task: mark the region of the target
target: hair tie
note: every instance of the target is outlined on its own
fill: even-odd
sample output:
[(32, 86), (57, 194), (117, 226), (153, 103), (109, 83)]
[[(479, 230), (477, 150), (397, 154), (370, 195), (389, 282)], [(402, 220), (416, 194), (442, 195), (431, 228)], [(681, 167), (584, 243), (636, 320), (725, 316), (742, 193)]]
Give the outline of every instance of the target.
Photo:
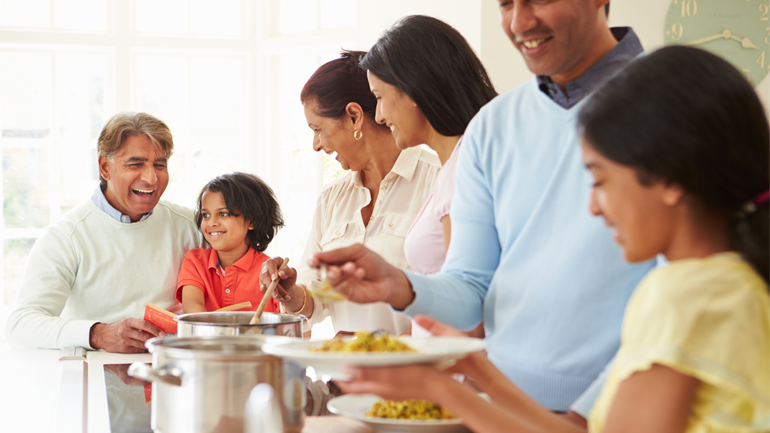
[(757, 207), (769, 201), (770, 199), (770, 190), (765, 190), (756, 195), (754, 198), (747, 202), (742, 206), (742, 210), (744, 215), (749, 214), (755, 212)]
[(770, 199), (770, 190), (765, 190), (754, 197), (752, 201), (755, 206), (758, 206), (763, 204), (769, 201)]

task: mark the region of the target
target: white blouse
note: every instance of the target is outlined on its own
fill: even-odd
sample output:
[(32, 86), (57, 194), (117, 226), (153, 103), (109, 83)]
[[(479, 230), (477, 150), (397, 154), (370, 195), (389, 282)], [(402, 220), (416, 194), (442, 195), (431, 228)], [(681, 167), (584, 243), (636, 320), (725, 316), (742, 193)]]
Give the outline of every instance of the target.
[[(419, 147), (414, 147), (402, 151), (392, 169), (382, 180), (379, 193), (368, 226), (364, 226), (360, 210), (371, 202), (370, 191), (362, 185), (359, 172), (352, 172), (324, 187), (318, 199), (312, 227), (302, 259), (298, 268), (298, 283), (307, 285), (309, 281), (318, 278), (317, 271), (308, 266), (308, 260), (315, 252), (331, 250), (360, 243), (379, 254), (392, 265), (404, 269), (409, 269), (404, 250), (405, 237), (410, 226), (431, 190), (440, 167), (437, 156)], [(403, 333), (410, 328), (410, 317), (393, 311), (387, 303), (359, 304), (348, 301), (325, 303), (314, 297), (314, 311), (309, 320), (311, 326), (331, 316), (334, 332), (384, 329), (393, 334)]]

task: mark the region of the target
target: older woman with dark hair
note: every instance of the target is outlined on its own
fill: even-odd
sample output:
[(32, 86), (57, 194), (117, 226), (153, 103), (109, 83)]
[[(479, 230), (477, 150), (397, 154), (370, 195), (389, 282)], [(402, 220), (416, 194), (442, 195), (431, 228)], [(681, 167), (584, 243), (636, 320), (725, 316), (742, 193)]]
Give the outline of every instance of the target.
[(360, 243), (375, 251), (391, 264), (404, 268), (410, 268), (404, 253), (404, 241), (407, 231), (431, 189), (439, 169), (439, 162), (435, 155), (418, 147), (404, 149), (398, 148), (389, 127), (375, 121), (376, 99), (370, 90), (365, 71), (358, 66), (364, 52), (346, 51), (340, 57), (321, 66), (306, 83), (300, 95), (308, 125), (314, 131), (313, 150), (336, 155), (336, 160), (350, 173), (324, 187), (318, 200), (313, 223), (304, 254), (297, 269), (289, 268), (276, 272), (280, 256), (266, 262), (260, 275), (262, 290), (271, 279), (280, 278), (281, 282), (274, 294), (286, 311), (307, 316), (311, 325), (331, 316), (334, 331), (385, 330), (391, 333), (402, 333), (410, 329), (410, 318), (395, 312), (385, 303), (359, 304), (346, 301), (326, 302), (308, 292), (305, 285), (317, 277), (317, 271), (307, 266), (308, 258), (315, 253)]

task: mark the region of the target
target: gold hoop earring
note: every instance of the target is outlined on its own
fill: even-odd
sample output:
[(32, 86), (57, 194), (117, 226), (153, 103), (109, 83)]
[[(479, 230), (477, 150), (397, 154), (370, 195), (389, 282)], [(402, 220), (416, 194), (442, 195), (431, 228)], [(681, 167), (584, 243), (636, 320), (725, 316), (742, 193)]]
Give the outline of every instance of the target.
[(355, 140), (357, 141), (361, 139), (363, 135), (362, 131), (358, 130), (355, 130), (353, 135)]

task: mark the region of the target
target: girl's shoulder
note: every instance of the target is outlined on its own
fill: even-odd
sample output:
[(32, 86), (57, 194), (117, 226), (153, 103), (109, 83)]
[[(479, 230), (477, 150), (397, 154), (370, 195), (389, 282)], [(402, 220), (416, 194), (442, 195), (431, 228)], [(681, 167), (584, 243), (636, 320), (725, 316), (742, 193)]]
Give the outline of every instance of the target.
[(202, 261), (208, 261), (209, 257), (213, 250), (209, 248), (195, 248), (188, 250), (185, 254), (185, 260)]
[(677, 260), (671, 262), (667, 265), (654, 269), (640, 284), (640, 289), (647, 289), (672, 301), (690, 299), (694, 296), (699, 297), (732, 297), (739, 296), (753, 298), (768, 298), (768, 285), (754, 269), (735, 252), (728, 252), (716, 254), (705, 258)]

